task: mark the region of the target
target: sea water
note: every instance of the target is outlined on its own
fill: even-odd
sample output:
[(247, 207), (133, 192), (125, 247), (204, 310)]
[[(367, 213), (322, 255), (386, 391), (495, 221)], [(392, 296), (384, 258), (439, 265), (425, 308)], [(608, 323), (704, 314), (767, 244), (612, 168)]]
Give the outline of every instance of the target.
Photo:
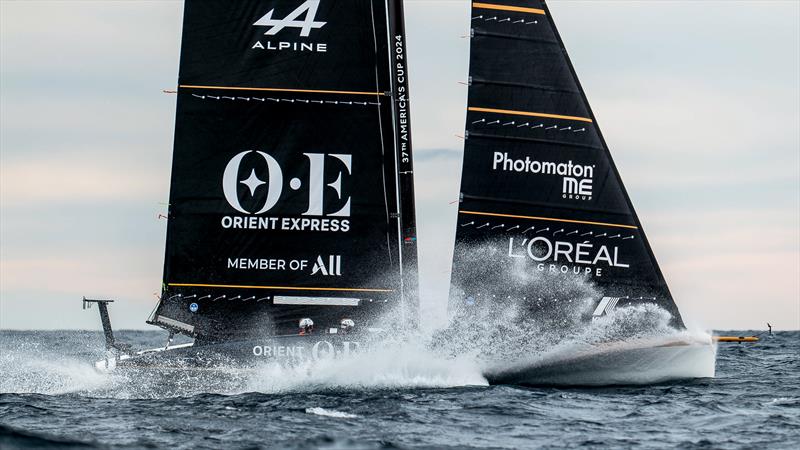
[[(288, 369), (267, 365), (254, 374), (216, 374), (211, 378), (108, 375), (96, 372), (91, 363), (104, 355), (102, 333), (91, 331), (0, 331), (0, 448), (322, 448), (572, 448), (576, 447), (697, 448), (796, 448), (800, 440), (800, 332), (779, 332), (754, 344), (719, 344), (715, 377), (650, 384), (593, 388), (489, 386), (482, 374), (486, 364), (476, 352), (445, 356), (423, 338), (349, 360)], [(160, 331), (122, 331), (117, 337), (139, 348), (158, 347), (166, 342)], [(719, 334), (750, 335), (761, 331), (726, 331)], [(502, 353), (487, 355), (497, 365)]]

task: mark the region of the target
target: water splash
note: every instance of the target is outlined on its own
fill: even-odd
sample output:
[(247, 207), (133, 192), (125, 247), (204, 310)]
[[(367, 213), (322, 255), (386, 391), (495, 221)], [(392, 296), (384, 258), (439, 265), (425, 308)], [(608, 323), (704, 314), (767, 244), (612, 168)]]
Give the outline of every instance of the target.
[(644, 384), (679, 379), (713, 377), (715, 373), (716, 348), (707, 332), (677, 330), (671, 325), (673, 315), (656, 304), (645, 302), (620, 306), (601, 317), (593, 317), (592, 313), (603, 293), (588, 275), (532, 271), (524, 261), (516, 260), (505, 266), (485, 264), (496, 251), (492, 246), (478, 245), (469, 248), (469, 260), (474, 261), (466, 271), (479, 279), (492, 281), (476, 290), (472, 281), (471, 297), (458, 287), (454, 289), (457, 299), (450, 302), (453, 314), (448, 327), (435, 333), (431, 344), (437, 351), (451, 355), (471, 354), (481, 365), (483, 374), (492, 382), (541, 384)]
[[(76, 354), (64, 355), (64, 349), (57, 346), (50, 346), (46, 343), (26, 338), (0, 342), (0, 374), (0, 392), (33, 393), (56, 395), (96, 389), (105, 385), (108, 378), (94, 370), (93, 366)], [(85, 347), (80, 349), (85, 351)]]
[[(486, 273), (486, 280), (500, 280), (506, 287), (486, 285), (483, 296), (468, 304), (456, 305), (447, 327), (410, 333), (399, 327), (386, 334), (392, 338), (370, 343), (363, 352), (344, 358), (308, 362), (288, 367), (272, 364), (244, 370), (222, 364), (211, 373), (199, 371), (123, 371), (108, 375), (95, 372), (91, 362), (102, 358), (102, 341), (98, 339), (82, 341), (77, 348), (42, 348), (39, 342), (1, 342), (0, 367), (5, 376), (0, 378), (0, 392), (28, 392), (54, 395), (68, 393), (113, 398), (151, 398), (186, 396), (204, 393), (237, 394), (247, 392), (279, 393), (330, 390), (356, 390), (410, 388), (439, 388), (474, 385), (487, 385), (490, 381), (559, 384), (631, 384), (654, 383), (667, 380), (714, 376), (715, 349), (708, 334), (676, 330), (670, 326), (671, 314), (654, 304), (643, 303), (620, 307), (600, 318), (591, 318), (596, 299), (603, 295), (587, 277), (528, 273), (522, 265), (512, 265), (506, 273)], [(509, 285), (528, 293), (521, 298), (501, 295)]]
[(426, 338), (378, 341), (369, 346), (369, 350), (343, 358), (312, 361), (292, 367), (285, 367), (275, 364), (262, 366), (250, 377), (247, 390), (272, 393), (277, 392), (294, 392), (298, 391), (388, 389), (399, 388), (440, 388), (488, 384), (481, 372), (481, 367), (473, 358), (467, 357), (446, 358), (430, 350)]

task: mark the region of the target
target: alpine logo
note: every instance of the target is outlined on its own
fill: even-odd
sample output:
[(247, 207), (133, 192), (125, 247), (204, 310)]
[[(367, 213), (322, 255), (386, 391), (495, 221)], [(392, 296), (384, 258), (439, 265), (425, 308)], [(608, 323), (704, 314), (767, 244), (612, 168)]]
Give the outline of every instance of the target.
[[(273, 19), (274, 9), (271, 10), (260, 19), (253, 24), (256, 26), (267, 26), (272, 27), (263, 34), (268, 35), (275, 35), (286, 27), (295, 28), (301, 28), (300, 36), (304, 37), (308, 37), (312, 29), (322, 28), (327, 23), (314, 20), (319, 6), (320, 0), (307, 0), (290, 14), (281, 20)], [(305, 12), (305, 20), (301, 21), (297, 19)]]
[[(307, 0), (282, 19), (273, 18), (275, 12), (274, 7), (252, 25), (259, 27), (270, 27), (264, 32), (264, 36), (275, 36), (288, 27), (299, 29), (299, 36), (306, 38), (311, 35), (311, 31), (324, 27), (328, 22), (315, 20), (321, 0)], [(327, 52), (327, 43), (316, 43), (285, 41), (277, 41), (268, 40), (264, 41), (258, 40), (252, 45), (251, 49), (274, 51), (294, 51)]]

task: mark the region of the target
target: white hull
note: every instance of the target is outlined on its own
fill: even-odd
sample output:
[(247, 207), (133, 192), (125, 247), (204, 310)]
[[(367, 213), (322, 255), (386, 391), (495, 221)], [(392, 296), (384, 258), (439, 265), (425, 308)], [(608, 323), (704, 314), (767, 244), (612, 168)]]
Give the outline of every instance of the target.
[(557, 352), (529, 361), (518, 361), (504, 367), (486, 368), (485, 377), (493, 384), (556, 385), (571, 386), (636, 385), (659, 383), (669, 381), (715, 377), (716, 344), (709, 339), (682, 338), (665, 340), (646, 340), (619, 342)]

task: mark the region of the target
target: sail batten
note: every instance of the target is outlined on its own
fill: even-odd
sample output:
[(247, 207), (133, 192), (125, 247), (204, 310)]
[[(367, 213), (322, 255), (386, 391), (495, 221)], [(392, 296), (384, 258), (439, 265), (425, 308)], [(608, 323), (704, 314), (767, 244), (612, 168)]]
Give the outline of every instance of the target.
[(499, 114), (524, 116), (529, 117), (533, 117), (557, 119), (586, 122), (590, 123), (594, 121), (591, 118), (542, 112), (524, 111), (519, 111), (504, 109), (471, 106), (466, 109), (472, 112), (479, 112)]
[(505, 135), (494, 134), (490, 134), (472, 131), (467, 134), (469, 138), (497, 139), (500, 140), (512, 140), (537, 143), (548, 145), (573, 147), (591, 149), (602, 149), (601, 146), (563, 141), (543, 139), (539, 139), (530, 137)]
[(489, 10), (508, 11), (528, 13), (531, 14), (544, 15), (546, 14), (544, 10), (539, 8), (535, 8), (515, 6), (509, 5), (489, 3), (481, 2), (473, 2), (472, 7), (479, 10)]
[(553, 46), (557, 46), (558, 42), (553, 40), (534, 38), (522, 35), (518, 35), (507, 33), (480, 31), (477, 30), (472, 33), (474, 37), (485, 37), (503, 39), (522, 41), (525, 41), (533, 43), (537, 43), (548, 44)]
[[(569, 207), (553, 202), (535, 201), (523, 199), (504, 199), (493, 197), (465, 194), (461, 194), (463, 199), (478, 200), (489, 202), (493, 202), (501, 204), (505, 203), (511, 205), (522, 205), (529, 208), (530, 207), (549, 210), (554, 212), (563, 211), (574, 211), (576, 207)], [(614, 217), (627, 218), (627, 213), (619, 211), (617, 212), (583, 206), (579, 209), (584, 212), (600, 214), (609, 217)]]
[(553, 87), (549, 86), (530, 83), (505, 81), (501, 80), (492, 80), (472, 77), (470, 81), (473, 84), (490, 84), (502, 86), (518, 87), (535, 89), (543, 91), (559, 93), (569, 93), (576, 94), (580, 92), (578, 90)]

